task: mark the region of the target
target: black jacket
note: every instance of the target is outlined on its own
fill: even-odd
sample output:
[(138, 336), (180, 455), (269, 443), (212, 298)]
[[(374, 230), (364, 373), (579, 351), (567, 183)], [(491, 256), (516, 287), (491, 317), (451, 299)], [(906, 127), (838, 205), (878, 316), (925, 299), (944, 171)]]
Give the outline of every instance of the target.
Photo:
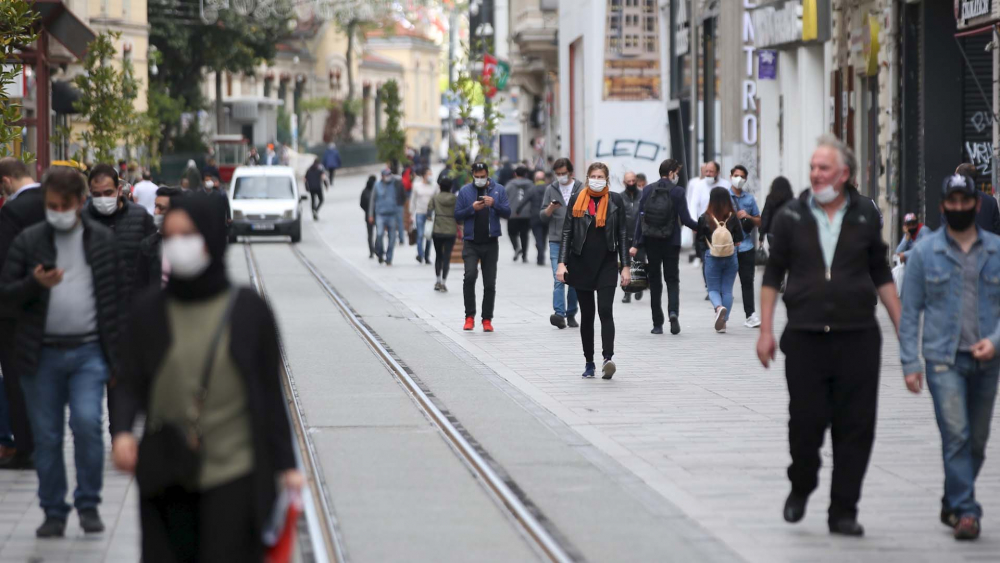
[(639, 213), (639, 205), (642, 195), (642, 191), (637, 189), (634, 193), (635, 194), (631, 196), (629, 191), (626, 189), (620, 193), (622, 199), (626, 217), (626, 234), (630, 242), (634, 237), (636, 223)]
[[(54, 240), (54, 229), (44, 221), (26, 229), (14, 240), (0, 276), (0, 299), (17, 310), (16, 351), (17, 373), (32, 374), (36, 372), (44, 335), (50, 292), (35, 280), (33, 272), (37, 264), (56, 263), (56, 250)], [(91, 221), (84, 215), (84, 252), (93, 274), (94, 296), (80, 296), (95, 299), (100, 340), (110, 372), (114, 376), (117, 357), (115, 353), (120, 326), (119, 291), (122, 270), (113, 233), (102, 226)]]
[[(296, 467), (290, 428), (285, 408), (285, 399), (280, 380), (280, 357), (278, 332), (272, 312), (261, 298), (250, 289), (232, 289), (239, 292), (233, 307), (230, 320), (230, 353), (246, 385), (254, 454), (254, 473), (255, 515), (258, 526), (262, 527), (273, 507), (276, 496), (275, 473)], [(112, 434), (132, 431), (137, 414), (147, 411), (153, 380), (171, 344), (171, 332), (166, 312), (166, 294), (157, 290), (144, 291), (136, 298), (131, 314), (130, 329), (125, 337), (118, 384), (113, 390)]]
[(162, 283), (162, 236), (158, 231), (141, 241), (139, 255), (136, 266), (135, 274), (136, 284), (140, 291), (146, 288), (153, 287), (160, 287)]
[(323, 168), (319, 166), (311, 166), (307, 171), (305, 175), (305, 181), (308, 193), (318, 193), (322, 191), (322, 177), (325, 172)]
[(124, 269), (123, 284), (121, 294), (125, 299), (123, 303), (129, 303), (133, 294), (142, 287), (136, 277), (141, 241), (157, 232), (152, 217), (142, 206), (126, 201), (118, 211), (109, 216), (102, 215), (95, 210), (92, 202), (87, 205), (84, 214), (92, 220), (110, 229), (114, 234)]
[(976, 224), (981, 228), (989, 232), (1000, 235), (1000, 208), (995, 198), (991, 195), (980, 193), (980, 199), (982, 204), (976, 218)]
[[(38, 223), (45, 221), (44, 197), (41, 188), (37, 187), (23, 191), (14, 200), (6, 202), (0, 210), (0, 269), (2, 269), (14, 240), (24, 229)], [(18, 313), (12, 308), (0, 303), (0, 318), (15, 319)]]
[[(608, 251), (616, 251), (619, 255), (619, 263), (625, 265), (629, 265), (628, 248), (628, 242), (626, 236), (626, 221), (624, 205), (620, 194), (608, 191), (609, 200), (605, 228), (605, 235)], [(589, 227), (594, 218), (586, 213), (581, 217), (574, 217), (572, 211), (581, 191), (572, 196), (567, 205), (566, 218), (563, 224), (562, 239), (559, 255), (559, 263), (567, 263), (570, 250), (577, 255), (581, 254)]]
[[(717, 227), (715, 221), (707, 213), (699, 217), (696, 236), (701, 242), (706, 244), (705, 249), (711, 248), (710, 242), (713, 234)], [(745, 239), (745, 235), (740, 221), (734, 212), (725, 223), (733, 238), (733, 241), (736, 246)]]
[(862, 196), (852, 186), (844, 186), (850, 198), (831, 266), (827, 269), (819, 239), (818, 224), (808, 204), (798, 200), (787, 202), (773, 219), (773, 241), (762, 284), (778, 290), (787, 273), (787, 284), (784, 296), (788, 318), (787, 329), (811, 331), (858, 330), (877, 326), (875, 311), (877, 303), (876, 288), (893, 282), (887, 259), (887, 247), (882, 239), (877, 208), (872, 205), (870, 199)]
[(774, 218), (778, 212), (789, 200), (786, 200), (776, 204), (771, 201), (766, 201), (763, 209), (761, 213), (761, 223), (759, 229), (760, 240), (763, 240), (765, 235), (770, 233)]
[(668, 188), (673, 207), (677, 217), (672, 236), (664, 242), (672, 246), (681, 246), (681, 228), (686, 227), (697, 230), (697, 222), (691, 218), (686, 199), (684, 187), (677, 185), (664, 177), (657, 182), (649, 184), (643, 189), (639, 204), (632, 245), (636, 247), (642, 247), (646, 243), (642, 231), (642, 223), (641, 219), (645, 209), (645, 204), (655, 188)]

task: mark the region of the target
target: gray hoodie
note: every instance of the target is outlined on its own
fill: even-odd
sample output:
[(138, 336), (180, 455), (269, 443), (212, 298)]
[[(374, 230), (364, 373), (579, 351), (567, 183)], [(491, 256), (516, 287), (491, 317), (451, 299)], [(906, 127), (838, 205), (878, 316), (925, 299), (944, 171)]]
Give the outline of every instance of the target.
[[(562, 188), (556, 180), (547, 186), (543, 195), (539, 215), (543, 223), (547, 223), (549, 228), (548, 233), (548, 238), (549, 242), (554, 242), (561, 243), (562, 233), (565, 219), (567, 212), (568, 202), (563, 197)], [(561, 205), (554, 210), (550, 217), (545, 211), (551, 201), (558, 201)], [(571, 197), (582, 189), (583, 185), (581, 181), (575, 180), (571, 194)]]
[(523, 212), (519, 212), (520, 204), (522, 200), (530, 191), (534, 186), (532, 181), (524, 178), (516, 178), (508, 183), (505, 188), (507, 196), (512, 212), (510, 219), (525, 219), (530, 218), (532, 210), (524, 208)]

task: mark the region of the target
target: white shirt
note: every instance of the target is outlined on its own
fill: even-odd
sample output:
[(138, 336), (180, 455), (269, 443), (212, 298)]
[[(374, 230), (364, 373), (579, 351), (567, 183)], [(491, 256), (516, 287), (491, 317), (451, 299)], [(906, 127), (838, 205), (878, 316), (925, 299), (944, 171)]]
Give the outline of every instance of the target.
[(9, 197), (7, 201), (12, 201), (16, 199), (21, 193), (27, 190), (32, 189), (39, 188), (41, 184), (37, 183), (30, 183), (22, 187)]
[(154, 214), (156, 193), (159, 187), (152, 182), (147, 180), (142, 180), (133, 187), (133, 198), (135, 203), (145, 208), (151, 215)]
[(699, 179), (692, 194), (690, 184), (688, 189), (689, 210), (693, 218), (699, 217), (706, 212), (709, 204), (711, 191), (715, 188), (721, 187), (729, 190), (731, 187), (730, 181), (719, 178), (713, 180), (709, 178)]
[(557, 181), (564, 201), (568, 204), (575, 186), (575, 182), (571, 176), (568, 183), (564, 185)]

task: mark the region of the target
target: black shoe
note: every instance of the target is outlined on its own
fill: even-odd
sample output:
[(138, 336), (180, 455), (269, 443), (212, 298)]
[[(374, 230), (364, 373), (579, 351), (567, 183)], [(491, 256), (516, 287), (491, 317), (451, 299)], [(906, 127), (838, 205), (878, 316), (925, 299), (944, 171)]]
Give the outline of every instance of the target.
[(802, 497), (794, 493), (790, 493), (786, 500), (783, 512), (783, 516), (786, 522), (795, 523), (801, 521), (805, 514), (807, 503), (807, 497)]
[(31, 470), (35, 469), (33, 461), (32, 454), (29, 453), (25, 454), (19, 453), (6, 459), (0, 466), (0, 470)]
[(105, 527), (100, 517), (97, 508), (87, 509), (77, 511), (81, 527), (85, 533), (99, 533), (104, 531)]
[(670, 333), (675, 336), (681, 332), (681, 328), (679, 324), (678, 317), (675, 315), (671, 315), (669, 319), (670, 325)]
[(941, 523), (948, 527), (953, 529), (957, 526), (959, 522), (959, 518), (957, 514), (946, 508), (942, 507), (940, 515), (940, 519)]
[(66, 522), (67, 521), (53, 517), (46, 517), (42, 525), (36, 529), (36, 537), (41, 538), (52, 538), (63, 537), (65, 532)]
[(709, 295), (706, 294), (705, 298), (703, 299), (706, 301), (710, 301), (710, 299)]
[(631, 294), (629, 293), (625, 293), (623, 297), (621, 302), (624, 304), (630, 303), (631, 301)]
[(642, 300), (643, 294), (643, 293), (644, 292), (640, 291), (635, 294), (635, 300), (638, 301)]
[(384, 262), (384, 258), (382, 256), (378, 256), (378, 262), (379, 264), (383, 264)]
[(550, 316), (550, 323), (554, 326), (560, 329), (566, 329), (566, 319), (560, 315), (554, 314)]
[(423, 263), (423, 259), (418, 255), (417, 257), (416, 255), (416, 259), (418, 263)]
[(651, 334), (659, 335), (663, 335), (663, 330), (662, 326), (654, 326), (652, 330), (651, 329)]
[(841, 535), (855, 537), (860, 537), (864, 535), (864, 528), (854, 519), (846, 517), (829, 523), (829, 530), (831, 534)]
[(513, 261), (516, 262), (518, 259), (521, 253), (521, 251), (519, 250), (515, 250), (515, 253), (513, 257)]
[(575, 328), (579, 327), (579, 325), (577, 321), (576, 322), (575, 314), (573, 315), (568, 315), (567, 320), (567, 326), (571, 328)]
[(527, 263), (528, 261), (526, 255), (526, 253), (522, 252), (522, 263)]

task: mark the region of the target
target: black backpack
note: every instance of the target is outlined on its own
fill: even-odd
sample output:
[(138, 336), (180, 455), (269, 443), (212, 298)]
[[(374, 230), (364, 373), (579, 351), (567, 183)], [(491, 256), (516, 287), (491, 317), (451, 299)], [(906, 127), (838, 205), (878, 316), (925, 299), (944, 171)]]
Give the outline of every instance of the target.
[(642, 219), (642, 231), (644, 237), (665, 239), (671, 237), (674, 233), (677, 216), (670, 194), (670, 187), (655, 187), (645, 204)]

